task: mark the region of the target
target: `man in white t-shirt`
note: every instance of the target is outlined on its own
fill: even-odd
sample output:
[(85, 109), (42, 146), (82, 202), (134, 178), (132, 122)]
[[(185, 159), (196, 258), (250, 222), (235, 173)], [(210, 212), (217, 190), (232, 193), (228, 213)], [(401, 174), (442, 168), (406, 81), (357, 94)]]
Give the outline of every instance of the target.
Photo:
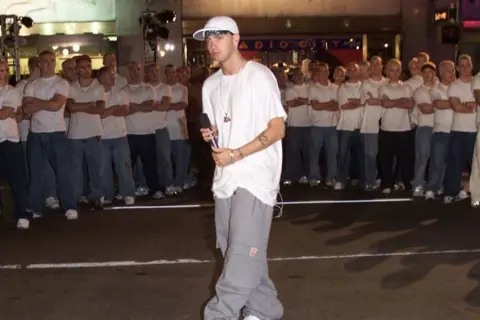
[(166, 83), (171, 87), (171, 102), (168, 108), (166, 119), (168, 132), (170, 140), (172, 163), (175, 169), (173, 177), (173, 183), (175, 187), (175, 192), (180, 193), (182, 192), (185, 185), (188, 189), (188, 172), (190, 156), (190, 146), (188, 140), (188, 132), (185, 109), (188, 107), (188, 89), (180, 83), (175, 69), (173, 65), (167, 65), (165, 68)]
[(103, 134), (101, 142), (102, 148), (102, 188), (104, 197), (102, 200), (104, 204), (108, 204), (112, 202), (114, 197), (114, 179), (113, 168), (117, 176), (118, 186), (120, 196), (124, 199), (125, 205), (133, 205), (135, 202), (135, 187), (132, 175), (132, 171), (129, 147), (126, 132), (125, 116), (128, 112), (128, 97), (125, 91), (115, 86), (115, 73), (111, 68), (103, 67), (98, 72), (98, 80), (105, 90), (105, 107), (101, 115), (102, 120)]
[(377, 56), (373, 56), (370, 60), (370, 69), (371, 77), (363, 81), (360, 91), (361, 93), (361, 102), (364, 107), (364, 112), (360, 131), (362, 135), (364, 153), (365, 191), (372, 191), (379, 187), (377, 183), (377, 166), (378, 144), (378, 135), (380, 127), (380, 121), (383, 110), (379, 94), (379, 88), (388, 81), (382, 76), (383, 68), (383, 62), (381, 57)]
[(434, 86), (430, 92), (434, 107), (435, 107), (433, 133), (431, 141), (431, 146), (428, 179), (425, 195), (425, 199), (434, 199), (435, 195), (439, 195), (443, 193), (443, 182), (447, 152), (448, 148), (450, 134), (453, 118), (453, 112), (451, 104), (448, 97), (448, 88), (455, 79), (455, 66), (453, 61), (445, 60), (440, 63), (439, 67), (440, 83)]
[(389, 82), (379, 87), (379, 95), (384, 109), (382, 113), (381, 124), (379, 135), (379, 156), (382, 181), (382, 192), (385, 194), (391, 194), (394, 184), (394, 162), (395, 158), (400, 169), (401, 177), (404, 184), (408, 189), (413, 178), (414, 154), (414, 141), (412, 138), (412, 124), (410, 118), (410, 112), (413, 108), (414, 104), (412, 88), (407, 84), (400, 81), (400, 77), (402, 70), (401, 62), (396, 59), (391, 59), (386, 66), (386, 74)]
[(114, 70), (115, 78), (115, 87), (120, 88), (124, 88), (128, 83), (127, 79), (119, 74), (118, 73), (117, 65), (117, 61), (115, 53), (106, 53), (103, 57), (103, 65), (110, 68)]
[(321, 172), (319, 164), (319, 159), (321, 150), (324, 146), (325, 150), (327, 173), (325, 183), (327, 186), (332, 187), (336, 178), (337, 168), (338, 137), (336, 126), (338, 122), (338, 112), (337, 93), (338, 87), (333, 84), (329, 81), (329, 66), (325, 63), (320, 63), (318, 68), (311, 71), (311, 75), (313, 83), (309, 89), (309, 98), (311, 109), (311, 121), (312, 123), (310, 141), (309, 177), (310, 185), (314, 187), (319, 185), (321, 181)]
[(13, 196), (18, 229), (28, 229), (30, 220), (32, 216), (31, 212), (27, 211), (27, 181), (26, 168), (22, 164), (24, 160), (23, 148), (20, 139), (18, 125), (16, 119), (16, 115), (17, 109), (21, 107), (21, 102), (22, 96), (18, 90), (8, 84), (8, 63), (4, 60), (0, 60), (0, 177), (6, 178), (11, 190)]
[[(282, 165), (282, 147), (281, 140), (284, 136), (286, 115), (280, 100), (280, 93), (274, 76), (268, 68), (258, 63), (244, 60), (238, 50), (239, 34), (237, 25), (233, 19), (223, 16), (213, 18), (208, 21), (205, 28), (194, 33), (194, 38), (198, 40), (206, 40), (208, 50), (214, 60), (220, 63), (221, 69), (205, 81), (203, 88), (203, 109), (212, 123), (212, 131), (220, 148), (212, 148), (216, 168), (212, 189), (215, 196), (215, 219), (217, 242), (225, 259), (223, 272), (216, 285), (216, 296), (207, 303), (204, 313), (204, 320), (225, 319), (238, 319), (243, 309), (243, 320), (282, 319), (283, 308), (277, 297), (275, 286), (268, 276), (267, 247), (273, 212), (278, 192)], [(211, 141), (211, 133), (209, 129), (202, 129), (202, 135), (206, 141)]]
[[(360, 89), (361, 83), (359, 80), (359, 66), (355, 63), (350, 63), (347, 68), (347, 72), (349, 79), (339, 87), (337, 95), (338, 97), (338, 103), (340, 110), (340, 115), (337, 127), (339, 131), (339, 146), (338, 159), (337, 180), (334, 187), (335, 190), (343, 190), (350, 170), (350, 158), (353, 157), (359, 162), (353, 164), (355, 171), (360, 173), (359, 178), (364, 183), (363, 166), (363, 149), (361, 139), (360, 131), (363, 115), (363, 107), (361, 103)], [(350, 172), (351, 177), (355, 175), (355, 172)]]
[(41, 74), (40, 78), (28, 84), (25, 88), (23, 102), (23, 109), (25, 114), (31, 114), (31, 127), (27, 146), (30, 178), (29, 185), (29, 203), (35, 217), (42, 215), (44, 202), (43, 193), (44, 173), (48, 160), (54, 169), (58, 186), (58, 194), (62, 208), (66, 210), (65, 216), (69, 220), (78, 219), (77, 203), (73, 187), (74, 182), (71, 170), (71, 151), (70, 144), (67, 138), (64, 117), (64, 110), (69, 90), (68, 82), (55, 74), (55, 54), (49, 51), (44, 51), (39, 56), (39, 63)]
[(414, 93), (415, 106), (418, 111), (417, 124), (415, 136), (415, 160), (414, 175), (412, 183), (414, 197), (424, 197), (425, 177), (426, 170), (430, 156), (431, 140), (434, 122), (434, 107), (430, 92), (435, 83), (436, 65), (430, 62), (426, 62), (421, 68), (423, 79), (423, 83)]
[[(78, 79), (77, 69), (76, 64), (76, 60), (73, 58), (69, 58), (71, 59), (66, 59), (62, 64), (62, 75), (64, 79), (65, 79), (71, 84), (77, 81)], [(70, 113), (68, 109), (65, 109), (64, 116), (66, 128), (68, 133), (69, 124), (70, 120)]]
[(76, 178), (76, 195), (79, 200), (84, 193), (84, 186), (80, 183), (83, 177), (82, 168), (85, 163), (87, 167), (88, 180), (90, 192), (87, 197), (96, 209), (103, 209), (102, 199), (103, 195), (101, 170), (102, 162), (102, 150), (101, 139), (103, 134), (102, 123), (100, 117), (105, 107), (105, 92), (103, 87), (96, 79), (92, 78), (92, 73), (91, 58), (85, 54), (76, 58), (76, 64), (78, 76), (78, 81), (71, 83), (67, 103), (67, 107), (71, 114), (68, 136), (71, 142), (73, 161), (72, 166), (72, 170)]
[(166, 195), (173, 195), (176, 191), (173, 185), (173, 171), (171, 157), (171, 145), (169, 133), (167, 127), (167, 112), (170, 106), (172, 97), (172, 91), (171, 86), (160, 82), (160, 72), (158, 67), (154, 64), (149, 64), (146, 69), (146, 76), (149, 84), (153, 87), (156, 92), (156, 99), (152, 118), (155, 131), (157, 159), (157, 166), (158, 170), (160, 187), (164, 189)]
[(462, 183), (461, 179), (464, 168), (471, 167), (473, 158), (477, 129), (477, 113), (478, 105), (475, 99), (472, 88), (472, 62), (470, 55), (461, 55), (458, 59), (457, 68), (459, 77), (449, 85), (448, 94), (454, 112), (447, 156), (444, 184), (445, 192), (444, 204), (448, 204), (467, 199), (469, 194), (462, 188)]
[[(44, 192), (45, 206), (52, 209), (56, 209), (60, 208), (59, 202), (57, 196), (57, 187), (54, 170), (49, 163), (47, 163), (44, 175)], [(28, 178), (27, 145), (27, 140), (30, 129), (30, 121), (31, 115), (27, 115), (22, 112), (22, 108), (18, 108), (17, 119), (19, 122), (19, 129), (20, 137), (24, 150), (27, 178)], [(27, 84), (32, 82), (40, 77), (39, 60), (37, 56), (29, 57), (28, 64), (30, 74), (27, 79), (22, 80), (16, 84), (16, 88), (23, 98), (24, 91)]]
[(159, 182), (156, 155), (155, 129), (153, 119), (153, 112), (156, 101), (156, 93), (152, 86), (146, 83), (142, 82), (142, 69), (140, 63), (133, 61), (128, 65), (129, 77), (129, 84), (124, 88), (129, 97), (129, 111), (126, 120), (127, 137), (129, 144), (131, 156), (132, 167), (134, 168), (139, 157), (140, 158), (149, 193), (152, 193), (154, 199), (162, 199), (164, 195), (159, 186)]
[(294, 86), (287, 88), (285, 94), (285, 98), (287, 106), (288, 119), (286, 136), (285, 140), (286, 144), (284, 182), (285, 185), (290, 185), (292, 181), (297, 181), (300, 183), (308, 183), (308, 179), (310, 142), (310, 131), (311, 125), (310, 112), (310, 108), (308, 104), (309, 86), (304, 83), (304, 76), (300, 69), (296, 68), (293, 72), (292, 78)]

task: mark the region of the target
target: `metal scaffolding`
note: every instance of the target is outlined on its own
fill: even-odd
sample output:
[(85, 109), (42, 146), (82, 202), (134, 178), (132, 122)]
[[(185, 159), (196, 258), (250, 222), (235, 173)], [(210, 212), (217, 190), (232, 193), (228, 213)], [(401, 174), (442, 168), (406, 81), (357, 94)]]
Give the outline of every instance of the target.
[(15, 72), (15, 77), (16, 81), (19, 81), (21, 77), (20, 62), (19, 47), (20, 49), (20, 38), (19, 34), (20, 28), (21, 18), (15, 15), (0, 15), (1, 34), (0, 41), (0, 51), (1, 57), (8, 61), (8, 58), (12, 58)]

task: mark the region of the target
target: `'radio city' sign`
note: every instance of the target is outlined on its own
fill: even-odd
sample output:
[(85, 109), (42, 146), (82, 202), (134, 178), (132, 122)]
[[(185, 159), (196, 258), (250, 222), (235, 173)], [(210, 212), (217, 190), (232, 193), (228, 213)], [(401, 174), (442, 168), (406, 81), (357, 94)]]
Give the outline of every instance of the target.
[(266, 40), (262, 39), (256, 40), (244, 40), (240, 42), (239, 47), (240, 51), (272, 51), (306, 50), (316, 48), (328, 50), (347, 49), (359, 49), (362, 43), (361, 39), (350, 38), (344, 39), (331, 39), (309, 38), (300, 38), (298, 39), (276, 39)]

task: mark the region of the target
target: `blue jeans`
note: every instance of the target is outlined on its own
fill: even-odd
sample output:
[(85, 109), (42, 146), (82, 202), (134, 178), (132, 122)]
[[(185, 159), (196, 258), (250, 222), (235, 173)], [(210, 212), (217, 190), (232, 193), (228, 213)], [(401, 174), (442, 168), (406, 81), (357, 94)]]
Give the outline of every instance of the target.
[(114, 181), (113, 168), (117, 176), (119, 193), (123, 196), (135, 196), (135, 187), (132, 175), (132, 171), (129, 147), (127, 137), (119, 137), (121, 138), (109, 139), (105, 139), (101, 141), (102, 147), (102, 185), (103, 195), (109, 200), (113, 200), (114, 196)]
[(378, 133), (362, 133), (364, 153), (364, 160), (365, 180), (365, 184), (373, 186), (376, 182), (377, 174), (377, 166), (378, 144)]
[(416, 128), (415, 141), (415, 158), (414, 177), (412, 183), (412, 188), (420, 187), (424, 187), (425, 183), (425, 176), (426, 170), (430, 156), (431, 142), (433, 127), (421, 126)]
[[(85, 162), (87, 167), (88, 183), (90, 192), (88, 196), (89, 200), (99, 200), (103, 196), (102, 181), (102, 150), (101, 137), (90, 137), (92, 138), (80, 139), (69, 139), (72, 146), (73, 166), (73, 171), (78, 181), (76, 194), (78, 199), (84, 194), (85, 190), (83, 168)], [(83, 186), (78, 186), (81, 180)]]
[(159, 176), (159, 180), (160, 186), (165, 188), (173, 185), (173, 173), (171, 157), (172, 157), (170, 137), (167, 128), (156, 130), (156, 145), (157, 161), (157, 165)]
[(171, 150), (174, 169), (174, 176), (173, 181), (175, 186), (181, 187), (188, 182), (188, 174), (190, 155), (190, 146), (187, 140), (170, 140)]
[(364, 161), (363, 150), (361, 135), (359, 130), (351, 131), (347, 131), (339, 130), (339, 155), (338, 162), (337, 181), (341, 183), (345, 183), (348, 173), (350, 166), (350, 161), (351, 151), (357, 154), (356, 158), (360, 161), (355, 165), (360, 169), (357, 169), (360, 173), (359, 177), (362, 183), (364, 183), (364, 176), (363, 172), (364, 164), (363, 166)]
[[(44, 176), (44, 199), (51, 197), (57, 198), (57, 189), (55, 173), (50, 163), (47, 163)], [(27, 148), (28, 140), (22, 143), (24, 157), (25, 167), (27, 177), (27, 181), (29, 180), (28, 159), (27, 160), (28, 154)]]
[(156, 153), (155, 149), (156, 147), (154, 134), (148, 134), (144, 135), (127, 135), (128, 142), (130, 149), (130, 155), (132, 166), (134, 169), (140, 157), (143, 169), (144, 178), (145, 177), (147, 186), (150, 191), (154, 193), (160, 190), (159, 185), (158, 172), (156, 162)]
[(313, 126), (310, 131), (309, 170), (309, 180), (321, 180), (321, 175), (319, 161), (321, 150), (324, 146), (325, 149), (327, 172), (326, 180), (333, 180), (336, 178), (337, 170), (338, 137), (336, 127), (319, 127)]
[(436, 132), (432, 134), (431, 145), (431, 150), (430, 163), (428, 175), (428, 182), (426, 190), (436, 192), (443, 187), (443, 183), (445, 168), (446, 160), (447, 156), (450, 133), (440, 132)]
[(146, 180), (143, 169), (143, 165), (141, 159), (137, 158), (135, 166), (133, 168), (134, 185), (137, 187), (148, 188)]
[(461, 178), (463, 170), (472, 165), (473, 154), (476, 138), (476, 133), (451, 131), (448, 148), (444, 182), (445, 196), (456, 197), (461, 190)]
[(284, 179), (289, 180), (298, 180), (303, 177), (308, 175), (309, 166), (310, 136), (310, 131), (311, 127), (287, 127), (285, 141), (286, 141), (285, 160), (285, 174)]
[(70, 141), (68, 140), (65, 132), (39, 133), (34, 133), (30, 132), (28, 138), (28, 142), (27, 146), (30, 177), (28, 190), (28, 194), (30, 209), (37, 214), (42, 214), (44, 207), (44, 178), (49, 162), (54, 171), (58, 185), (58, 193), (61, 206), (66, 210), (77, 210), (77, 200), (74, 188), (75, 181), (73, 180), (72, 169), (72, 158)]

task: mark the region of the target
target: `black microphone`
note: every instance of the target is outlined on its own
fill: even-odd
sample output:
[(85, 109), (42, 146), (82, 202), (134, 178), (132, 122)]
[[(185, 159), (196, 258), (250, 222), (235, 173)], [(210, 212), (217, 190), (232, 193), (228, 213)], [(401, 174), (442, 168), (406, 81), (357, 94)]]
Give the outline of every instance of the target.
[(206, 113), (202, 113), (200, 117), (200, 125), (202, 129), (208, 129), (211, 140), (210, 141), (210, 145), (215, 148), (218, 148), (218, 145), (216, 139), (213, 135), (212, 131), (211, 130), (211, 123), (207, 114)]

